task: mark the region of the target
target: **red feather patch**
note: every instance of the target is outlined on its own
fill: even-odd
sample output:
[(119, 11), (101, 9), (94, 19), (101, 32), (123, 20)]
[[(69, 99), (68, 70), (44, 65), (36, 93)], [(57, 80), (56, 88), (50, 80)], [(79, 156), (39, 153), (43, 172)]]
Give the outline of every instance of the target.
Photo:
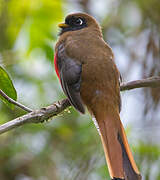
[(56, 73), (58, 77), (59, 78), (60, 78), (59, 73), (57, 62), (58, 60), (57, 55), (57, 51), (54, 56), (54, 64)]

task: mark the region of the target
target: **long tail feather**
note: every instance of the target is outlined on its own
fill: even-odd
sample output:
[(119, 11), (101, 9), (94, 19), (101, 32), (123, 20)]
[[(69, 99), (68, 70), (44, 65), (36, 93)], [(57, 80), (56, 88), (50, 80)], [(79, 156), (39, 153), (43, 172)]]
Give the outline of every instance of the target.
[(141, 180), (141, 176), (136, 165), (132, 155), (132, 153), (129, 147), (128, 143), (124, 130), (123, 126), (120, 120), (119, 114), (115, 115), (109, 115), (101, 117), (102, 116), (96, 117), (99, 127), (102, 142), (104, 149), (106, 160), (107, 162), (110, 175), (113, 180)]

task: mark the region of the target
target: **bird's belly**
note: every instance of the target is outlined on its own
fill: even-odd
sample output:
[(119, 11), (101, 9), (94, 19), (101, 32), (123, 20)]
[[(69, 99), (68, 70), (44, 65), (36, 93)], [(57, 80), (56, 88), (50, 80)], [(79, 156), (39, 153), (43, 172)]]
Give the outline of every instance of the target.
[(105, 110), (109, 110), (114, 107), (118, 105), (118, 101), (117, 100), (119, 97), (119, 93), (117, 90), (116, 92), (118, 80), (115, 84), (115, 78), (107, 71), (107, 67), (101, 66), (91, 66), (88, 68), (89, 67), (82, 69), (82, 79), (81, 88), (80, 92), (82, 100), (89, 110), (90, 111), (94, 112), (100, 107), (106, 108), (105, 109)]
[(87, 80), (83, 81), (82, 79), (81, 90), (82, 91), (80, 91), (82, 99), (84, 103), (88, 108), (88, 109), (93, 111), (93, 109), (94, 109), (100, 105), (101, 106), (106, 106), (107, 102), (109, 98), (108, 93), (106, 92), (111, 91), (107, 87), (104, 82), (100, 81), (97, 80), (92, 78), (90, 80), (86, 81)]

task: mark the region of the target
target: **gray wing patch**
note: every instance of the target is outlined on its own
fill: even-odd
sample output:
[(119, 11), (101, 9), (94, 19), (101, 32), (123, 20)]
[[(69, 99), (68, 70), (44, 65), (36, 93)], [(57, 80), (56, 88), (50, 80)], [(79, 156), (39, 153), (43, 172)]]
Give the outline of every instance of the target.
[(84, 113), (85, 113), (85, 111), (83, 103), (81, 99), (80, 93), (81, 77), (82, 69), (82, 65), (78, 62), (67, 56), (63, 47), (62, 45), (58, 51), (58, 67), (60, 75), (61, 84), (64, 92), (68, 98), (70, 102), (79, 112)]

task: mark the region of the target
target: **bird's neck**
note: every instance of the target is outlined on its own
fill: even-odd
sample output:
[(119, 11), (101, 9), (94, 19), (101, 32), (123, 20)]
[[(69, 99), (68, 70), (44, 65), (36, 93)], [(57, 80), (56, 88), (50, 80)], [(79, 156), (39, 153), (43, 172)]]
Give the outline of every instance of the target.
[(101, 30), (95, 27), (96, 28), (92, 28), (91, 31), (89, 28), (85, 28), (80, 30), (74, 31), (70, 31), (66, 32), (60, 36), (59, 41), (62, 42), (60, 41), (65, 41), (69, 38), (71, 37), (74, 40), (80, 39), (83, 40), (89, 39), (87, 40), (96, 39), (103, 38)]

